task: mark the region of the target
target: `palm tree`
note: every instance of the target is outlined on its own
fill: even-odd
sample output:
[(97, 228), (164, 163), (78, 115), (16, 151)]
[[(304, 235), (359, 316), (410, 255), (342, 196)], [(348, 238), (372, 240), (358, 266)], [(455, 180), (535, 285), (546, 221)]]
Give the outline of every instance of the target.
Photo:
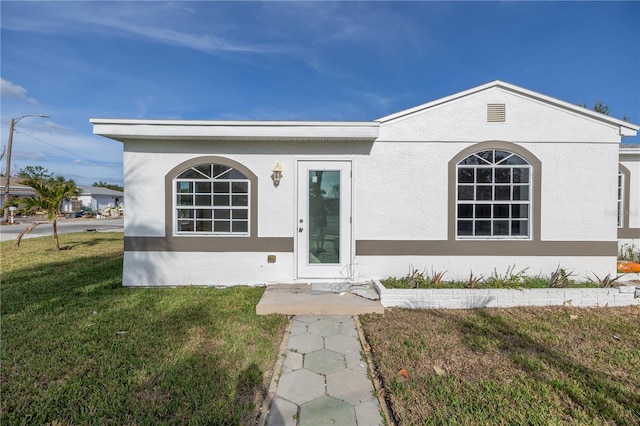
[[(47, 220), (53, 224), (54, 250), (60, 250), (57, 228), (57, 216), (60, 212), (63, 201), (77, 195), (79, 191), (74, 181), (70, 179), (68, 180), (61, 176), (44, 178), (34, 176), (30, 176), (21, 181), (24, 184), (36, 190), (37, 196), (27, 197), (24, 201), (27, 210), (31, 211), (38, 210), (43, 210), (47, 211)], [(20, 243), (21, 238), (32, 230), (38, 225), (47, 222), (36, 222), (20, 233), (13, 248), (18, 248)]]

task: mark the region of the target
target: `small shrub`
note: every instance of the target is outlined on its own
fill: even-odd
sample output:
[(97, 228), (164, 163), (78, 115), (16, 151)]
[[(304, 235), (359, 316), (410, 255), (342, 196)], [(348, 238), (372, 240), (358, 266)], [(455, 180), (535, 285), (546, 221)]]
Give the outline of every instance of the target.
[(433, 271), (433, 267), (430, 279), (431, 283), (436, 286), (441, 286), (444, 282), (443, 278), (446, 273), (446, 271), (437, 272)]
[(537, 276), (524, 276), (521, 281), (518, 287), (525, 288), (547, 288), (549, 287), (547, 278), (538, 274)]
[(474, 276), (473, 272), (471, 270), (469, 278), (464, 284), (464, 288), (477, 288), (484, 278), (484, 276), (480, 276), (478, 277)]
[(417, 288), (426, 287), (427, 281), (427, 280), (423, 272), (420, 272), (416, 269), (414, 269), (412, 273), (408, 276), (408, 284), (409, 288)]
[(515, 270), (515, 265), (513, 265), (508, 267), (506, 272), (504, 275), (500, 275), (494, 268), (494, 273), (486, 279), (485, 283), (486, 287), (493, 288), (515, 288), (521, 286), (525, 278), (526, 268), (518, 272), (514, 272)]
[(594, 273), (595, 280), (591, 277), (587, 277), (588, 281), (592, 283), (598, 287), (606, 288), (610, 288), (616, 286), (618, 279), (625, 275), (618, 275), (614, 277), (611, 277), (611, 274), (607, 274), (605, 277), (601, 278)]
[(447, 284), (444, 280), (445, 271), (437, 272), (432, 269), (431, 274), (427, 276), (424, 271), (422, 272), (412, 267), (411, 268), (411, 272), (406, 276), (401, 278), (389, 277), (381, 281), (384, 286), (391, 288), (409, 288), (413, 289), (426, 288), (436, 288), (441, 287)]
[(607, 276), (602, 279), (596, 275), (588, 280), (576, 281), (570, 278), (575, 277), (574, 270), (568, 270), (559, 266), (549, 276), (539, 275), (532, 276), (526, 275), (527, 267), (517, 272), (514, 265), (508, 267), (504, 274), (499, 274), (496, 269), (487, 279), (483, 276), (477, 276), (471, 271), (467, 280), (443, 280), (447, 271), (437, 272), (431, 268), (431, 274), (411, 267), (409, 274), (403, 277), (389, 277), (380, 281), (386, 288), (405, 289), (464, 288), (470, 289), (507, 288), (589, 288), (614, 287), (618, 280), (622, 275), (615, 277)]
[(573, 283), (570, 277), (574, 275), (574, 270), (568, 273), (565, 269), (558, 266), (556, 270), (550, 276), (547, 281), (549, 287), (554, 288), (564, 288), (568, 287), (573, 284)]

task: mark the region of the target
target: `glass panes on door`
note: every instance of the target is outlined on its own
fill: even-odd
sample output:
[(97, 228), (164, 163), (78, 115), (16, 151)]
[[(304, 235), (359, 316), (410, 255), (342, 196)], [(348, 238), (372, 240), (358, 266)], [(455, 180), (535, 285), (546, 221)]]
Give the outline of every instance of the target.
[(340, 170), (308, 170), (308, 216), (307, 221), (309, 225), (308, 240), (308, 263), (339, 264), (340, 260)]

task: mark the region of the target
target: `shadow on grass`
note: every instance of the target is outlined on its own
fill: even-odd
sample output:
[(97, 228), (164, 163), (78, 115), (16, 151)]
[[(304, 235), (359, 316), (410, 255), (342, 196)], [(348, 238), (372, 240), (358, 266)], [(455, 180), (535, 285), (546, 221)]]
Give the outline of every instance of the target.
[(71, 249), (75, 249), (85, 247), (91, 247), (100, 245), (110, 241), (117, 241), (123, 238), (118, 236), (102, 235), (99, 233), (92, 233), (94, 237), (90, 240), (82, 241), (76, 241), (74, 244), (67, 246)]
[[(629, 412), (640, 416), (640, 395), (629, 387), (616, 383), (616, 378), (606, 373), (586, 366), (577, 360), (535, 339), (521, 331), (522, 327), (508, 323), (505, 318), (484, 309), (473, 310), (472, 319), (461, 319), (445, 311), (433, 311), (433, 314), (447, 319), (448, 323), (454, 325), (463, 336), (466, 343), (472, 350), (477, 350), (476, 339), (480, 335), (497, 343), (497, 348), (508, 356), (512, 364), (537, 381), (543, 382), (560, 393), (569, 397), (572, 403), (584, 410), (590, 417), (610, 419), (619, 424), (627, 424), (634, 419), (629, 419)], [(541, 367), (540, 362), (544, 363), (548, 368)], [(623, 370), (626, 366), (617, 366)], [(634, 417), (637, 422), (640, 417)]]
[[(156, 289), (128, 289), (121, 286), (122, 254), (106, 254), (51, 262), (43, 265), (19, 267), (3, 273), (1, 308), (3, 331), (2, 371), (0, 381), (2, 395), (0, 424), (32, 423), (109, 424), (199, 424), (239, 425), (251, 422), (254, 396), (262, 392), (262, 369), (271, 363), (247, 348), (260, 346), (263, 354), (274, 332), (274, 322), (266, 318), (255, 319), (255, 305), (261, 296), (261, 289), (237, 289), (221, 290), (200, 288)], [(100, 242), (74, 243), (74, 250), (101, 243)], [(100, 237), (110, 241), (118, 237)]]

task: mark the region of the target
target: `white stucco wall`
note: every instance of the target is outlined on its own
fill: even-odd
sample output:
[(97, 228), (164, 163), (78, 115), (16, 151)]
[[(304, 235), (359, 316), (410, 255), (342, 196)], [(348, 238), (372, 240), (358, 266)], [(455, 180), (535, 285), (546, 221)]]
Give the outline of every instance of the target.
[(541, 239), (549, 241), (567, 240), (576, 241), (613, 241), (617, 239), (616, 210), (618, 145), (609, 143), (591, 144), (584, 143), (551, 145), (539, 143), (527, 145), (531, 151), (535, 152), (542, 163), (542, 184)]
[[(108, 207), (115, 207), (117, 201), (120, 205), (124, 204), (124, 196), (98, 195), (80, 195), (76, 198), (81, 202), (83, 207), (90, 207), (94, 212), (101, 211)], [(71, 201), (67, 200), (64, 200), (62, 206), (62, 212), (71, 214), (73, 205)]]
[[(610, 216), (616, 212), (616, 180), (620, 137), (615, 126), (610, 126), (578, 114), (498, 88), (489, 90), (382, 124), (371, 157), (362, 160), (362, 172), (379, 192), (370, 193), (363, 201), (367, 206), (376, 209), (365, 217), (367, 223), (358, 228), (362, 238), (422, 239), (424, 235), (431, 239), (446, 239), (447, 217), (441, 214), (447, 203), (447, 162), (460, 151), (474, 144), (486, 141), (500, 141), (516, 143), (529, 151), (542, 162), (542, 171), (541, 239), (551, 241), (612, 241), (616, 239), (616, 227)], [(487, 103), (504, 103), (506, 107), (506, 123), (486, 123), (486, 107)], [(398, 205), (408, 212), (421, 212), (425, 215), (409, 214), (396, 224), (384, 219), (397, 215)], [(387, 194), (393, 195), (393, 202), (384, 203)], [(374, 174), (369, 169), (386, 172)]]
[(472, 272), (474, 277), (482, 277), (487, 278), (494, 274), (505, 276), (509, 270), (515, 274), (524, 270), (527, 276), (541, 276), (548, 277), (560, 266), (568, 272), (574, 271), (572, 279), (583, 280), (590, 278), (595, 279), (594, 273), (602, 278), (609, 274), (615, 275), (615, 256), (585, 257), (574, 256), (568, 254), (564, 256), (361, 256), (356, 259), (355, 271), (361, 275), (380, 279), (405, 276), (415, 270), (424, 272), (425, 276), (429, 276), (433, 273), (445, 272), (444, 280), (461, 280), (466, 281)]
[[(208, 156), (219, 156), (239, 162), (252, 171), (258, 178), (258, 198), (259, 202), (258, 237), (293, 237), (297, 212), (297, 160), (350, 160), (356, 163), (355, 158), (362, 156), (361, 150), (368, 153), (369, 147), (357, 142), (355, 148), (345, 143), (337, 143), (253, 142), (242, 142), (220, 141), (209, 143), (182, 141), (175, 144), (165, 142), (159, 143), (133, 141), (125, 143), (124, 152), (125, 186), (127, 198), (127, 210), (137, 214), (125, 216), (125, 236), (164, 236), (165, 192), (164, 178), (169, 171), (181, 163), (194, 158)], [(276, 163), (280, 163), (283, 170), (283, 176), (278, 188), (273, 185), (271, 178)]]
[(261, 285), (280, 282), (292, 282), (293, 266), (293, 253), (276, 253), (277, 263), (268, 263), (265, 253), (212, 253), (190, 252), (155, 252), (124, 252), (123, 286), (165, 286), (188, 285), (211, 286), (252, 285)]
[(629, 185), (629, 190), (630, 198), (624, 202), (628, 203), (629, 213), (629, 228), (640, 228), (640, 148), (638, 154), (632, 155), (620, 155), (620, 164), (627, 168), (630, 173), (630, 177), (625, 184)]
[(370, 156), (359, 158), (354, 168), (354, 177), (356, 211), (354, 225), (356, 239), (425, 240), (442, 240), (447, 238), (447, 160), (458, 152), (462, 144), (438, 143), (396, 142), (378, 141), (374, 145)]
[[(138, 146), (137, 142), (129, 142), (125, 144), (123, 153), (125, 194), (127, 199), (125, 218), (125, 236), (164, 236), (164, 207), (165, 203), (164, 176), (176, 163), (169, 154), (145, 152), (137, 152)], [(130, 149), (137, 150), (130, 153)], [(145, 146), (148, 150), (152, 147)]]
[[(620, 155), (620, 165), (624, 166), (629, 171), (629, 175), (625, 181), (626, 188), (624, 201), (626, 211), (628, 208), (628, 228), (637, 230), (640, 229), (640, 148), (636, 148), (632, 151), (621, 144), (621, 151), (624, 150)], [(640, 252), (640, 237), (636, 238), (621, 238), (619, 241), (619, 246), (622, 251), (626, 253), (629, 249), (635, 252)]]
[[(449, 161), (463, 150), (478, 143), (489, 141), (510, 142), (524, 148), (541, 161), (541, 178), (540, 227), (540, 241), (589, 242), (615, 242), (617, 238), (615, 211), (619, 137), (616, 127), (544, 102), (496, 88), (380, 124), (378, 139), (374, 143), (342, 141), (213, 141), (164, 140), (126, 141), (124, 148), (126, 201), (125, 232), (126, 237), (165, 236), (165, 175), (179, 164), (196, 157), (216, 155), (241, 163), (258, 177), (258, 237), (297, 238), (297, 161), (302, 160), (351, 160), (353, 168), (353, 243), (364, 240), (419, 241), (446, 241), (448, 237)], [(125, 285), (229, 285), (296, 281), (295, 253), (277, 253), (125, 252)], [(571, 253), (561, 256), (399, 256), (392, 253), (385, 256), (355, 256), (352, 262), (354, 279), (405, 275), (412, 268), (448, 271), (446, 279), (467, 279), (470, 272), (487, 276), (496, 271), (501, 274), (514, 265), (517, 271), (527, 268), (527, 275), (550, 274), (559, 266), (572, 270), (580, 277), (615, 273), (615, 252), (608, 256), (578, 256)], [(486, 103), (506, 103), (506, 123), (486, 124)], [(270, 177), (276, 162), (282, 165), (283, 178), (278, 188), (274, 187)], [(640, 197), (636, 197), (630, 210), (640, 211)], [(277, 254), (277, 263), (267, 263), (266, 254)], [(638, 164), (631, 164), (628, 168), (640, 172)], [(640, 194), (640, 180), (634, 184)]]
[[(429, 109), (425, 113), (417, 112), (400, 118), (380, 127), (379, 140), (428, 141), (467, 141), (500, 140), (516, 142), (583, 142), (587, 143), (600, 142), (619, 142), (620, 138), (617, 127), (599, 122), (585, 116), (498, 87), (457, 99)], [(506, 123), (486, 123), (486, 105), (490, 103), (504, 103), (506, 107)]]

